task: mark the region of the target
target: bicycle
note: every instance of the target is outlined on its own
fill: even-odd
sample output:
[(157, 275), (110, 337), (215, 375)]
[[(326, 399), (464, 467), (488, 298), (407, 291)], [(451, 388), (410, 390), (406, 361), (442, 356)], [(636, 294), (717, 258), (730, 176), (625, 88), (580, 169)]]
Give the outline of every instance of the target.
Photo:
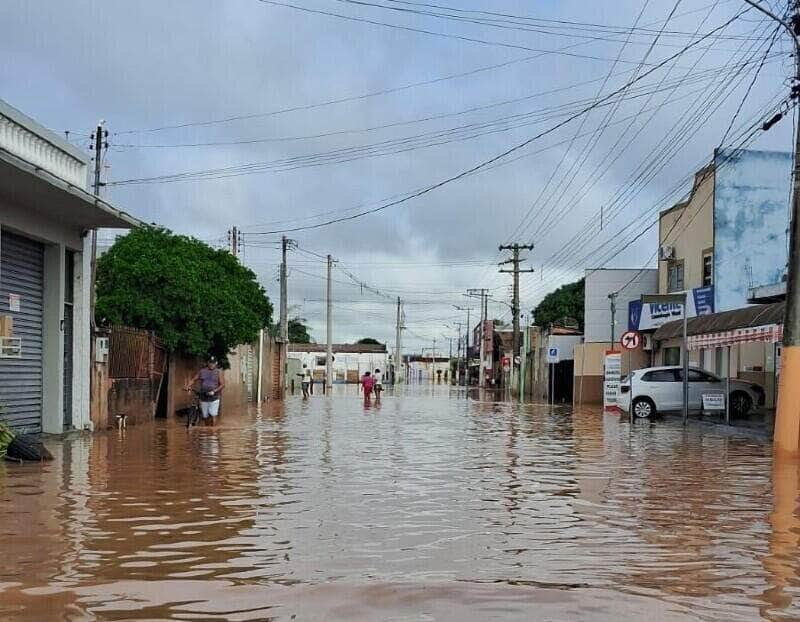
[(188, 389), (192, 394), (192, 399), (189, 408), (188, 406), (186, 427), (188, 428), (198, 423), (202, 415), (200, 405), (200, 399), (201, 393), (192, 389)]

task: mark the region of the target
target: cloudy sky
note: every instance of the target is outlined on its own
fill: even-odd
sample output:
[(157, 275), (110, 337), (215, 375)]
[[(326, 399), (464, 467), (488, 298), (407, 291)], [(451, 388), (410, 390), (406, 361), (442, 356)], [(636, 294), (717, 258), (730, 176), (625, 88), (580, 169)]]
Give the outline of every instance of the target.
[(770, 21), (740, 0), (619, 0), (584, 1), (442, 0), (400, 2), (396, 0), (137, 0), (3, 0), (0, 9), (0, 97), (85, 148), (97, 119), (106, 120), (111, 147), (105, 159), (108, 199), (138, 217), (222, 246), (231, 225), (244, 231), (244, 261), (254, 269), (275, 302), (278, 297), (279, 240), (283, 230), (299, 245), (290, 255), (290, 304), (293, 314), (307, 319), (317, 340), (324, 340), (324, 256), (330, 253), (339, 261), (334, 273), (336, 342), (370, 336), (393, 342), (396, 296), (405, 300), (406, 348), (418, 350), (437, 339), (440, 348), (466, 319), (464, 290), (484, 286), (492, 291), (491, 315), (508, 319), (509, 277), (497, 273), (499, 243), (534, 243), (527, 265), (536, 271), (522, 276), (523, 310), (530, 310), (545, 293), (597, 266), (654, 266), (656, 214), (688, 192), (691, 174), (721, 145), (788, 150), (791, 143), (790, 119), (763, 133), (749, 131), (781, 105), (791, 70), (788, 41)]

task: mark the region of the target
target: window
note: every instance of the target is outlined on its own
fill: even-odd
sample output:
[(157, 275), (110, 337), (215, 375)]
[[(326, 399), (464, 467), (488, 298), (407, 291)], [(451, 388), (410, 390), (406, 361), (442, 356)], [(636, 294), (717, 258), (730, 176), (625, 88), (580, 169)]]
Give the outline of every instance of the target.
[[(688, 379), (690, 383), (703, 383), (718, 382), (717, 378), (699, 370), (689, 369)], [(683, 370), (679, 369), (676, 373), (678, 380), (682, 382), (683, 374)]]
[(676, 365), (681, 365), (681, 347), (668, 347), (663, 349), (663, 363), (665, 366)]
[(642, 380), (646, 382), (676, 382), (676, 377), (675, 370), (656, 370), (644, 374)]
[(673, 261), (668, 264), (668, 292), (684, 291), (684, 260), (676, 260), (678, 261)]
[(713, 251), (709, 250), (705, 250), (702, 256), (702, 286), (705, 287), (713, 285)]

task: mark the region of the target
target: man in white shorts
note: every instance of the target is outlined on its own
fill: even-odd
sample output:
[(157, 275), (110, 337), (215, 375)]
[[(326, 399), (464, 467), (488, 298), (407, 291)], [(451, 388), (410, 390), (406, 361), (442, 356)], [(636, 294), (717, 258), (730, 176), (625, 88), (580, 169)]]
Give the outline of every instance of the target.
[(200, 403), (201, 413), (204, 421), (209, 422), (212, 427), (219, 412), (221, 394), (225, 386), (223, 371), (217, 367), (217, 359), (211, 355), (208, 359), (207, 366), (202, 368), (192, 379), (187, 387), (189, 390), (199, 379), (200, 385)]

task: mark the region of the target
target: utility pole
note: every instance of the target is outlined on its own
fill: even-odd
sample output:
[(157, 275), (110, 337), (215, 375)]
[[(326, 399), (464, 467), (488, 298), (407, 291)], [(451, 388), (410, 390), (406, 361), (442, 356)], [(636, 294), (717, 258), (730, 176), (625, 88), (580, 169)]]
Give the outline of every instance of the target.
[[(781, 369), (774, 433), (774, 444), (776, 452), (780, 454), (797, 455), (800, 451), (800, 115), (795, 115), (798, 124), (795, 130), (791, 223), (785, 313), (783, 327), (783, 343)], [(792, 12), (788, 23), (754, 0), (744, 0), (750, 5), (762, 12), (781, 25), (793, 39), (795, 58), (795, 73), (790, 94), (796, 103), (800, 97), (800, 2), (793, 0), (790, 4)]]
[(480, 342), (480, 346), (479, 383), (479, 387), (485, 388), (485, 367), (486, 346), (485, 342), (486, 340), (485, 327), (487, 319), (487, 306), (488, 290), (484, 288), (478, 289), (468, 289), (466, 293), (470, 296), (480, 296), (481, 304)]
[(461, 307), (457, 305), (452, 306), (458, 310), (467, 312), (465, 339), (465, 348), (464, 352), (465, 364), (465, 386), (468, 386), (469, 372), (469, 334), (471, 329), (470, 318), (471, 307)]
[(401, 301), (400, 297), (398, 295), (397, 300), (396, 323), (395, 360), (393, 382), (396, 385), (399, 381), (399, 375), (402, 363), (401, 348)]
[(435, 337), (432, 341), (432, 354), (431, 358), (432, 362), (431, 369), (431, 379), (432, 383), (435, 382), (436, 370), (436, 340)]
[(284, 235), (282, 238), (282, 262), (280, 266), (280, 338), (284, 343), (288, 343), (288, 310), (287, 287), (287, 251), (290, 241)]
[(458, 333), (457, 346), (457, 373), (456, 384), (460, 384), (460, 377), (462, 373), (461, 360), (461, 346), (462, 342), (461, 331), (462, 323), (458, 322), (456, 325)]
[(327, 324), (326, 335), (327, 344), (326, 353), (326, 394), (330, 396), (332, 388), (333, 359), (332, 344), (332, 310), (333, 306), (332, 295), (332, 272), (333, 260), (330, 254), (327, 257), (327, 305), (326, 320)]
[(617, 292), (612, 292), (614, 293), (609, 294), (611, 319), (610, 324), (610, 349), (614, 351), (615, 345), (615, 319), (617, 307), (616, 306)]
[[(102, 157), (103, 151), (108, 149), (108, 142), (105, 140), (109, 134), (104, 128), (104, 120), (100, 120), (97, 125), (93, 136), (94, 142), (93, 146), (94, 154), (94, 175), (93, 192), (97, 200), (100, 198), (100, 188), (104, 185), (101, 181), (102, 161)], [(95, 329), (96, 283), (97, 243), (97, 228), (93, 228), (91, 234), (90, 281), (91, 279), (90, 302), (90, 320), (92, 329)]]
[(229, 249), (232, 255), (238, 258), (240, 253), (241, 233), (237, 226), (233, 225), (228, 231), (228, 235)]
[(530, 273), (534, 271), (532, 268), (526, 269), (520, 269), (520, 264), (521, 260), (519, 254), (520, 250), (533, 250), (533, 244), (526, 245), (516, 243), (508, 245), (499, 245), (499, 251), (508, 250), (512, 251), (512, 258), (505, 260), (499, 264), (503, 265), (511, 263), (514, 267), (511, 269), (501, 269), (500, 273), (512, 273), (513, 279), (512, 312), (513, 316), (512, 355), (512, 386), (514, 385), (516, 372), (516, 360), (520, 353), (520, 347), (519, 338), (520, 326), (519, 319), (520, 315), (519, 292), (519, 274), (522, 272)]

